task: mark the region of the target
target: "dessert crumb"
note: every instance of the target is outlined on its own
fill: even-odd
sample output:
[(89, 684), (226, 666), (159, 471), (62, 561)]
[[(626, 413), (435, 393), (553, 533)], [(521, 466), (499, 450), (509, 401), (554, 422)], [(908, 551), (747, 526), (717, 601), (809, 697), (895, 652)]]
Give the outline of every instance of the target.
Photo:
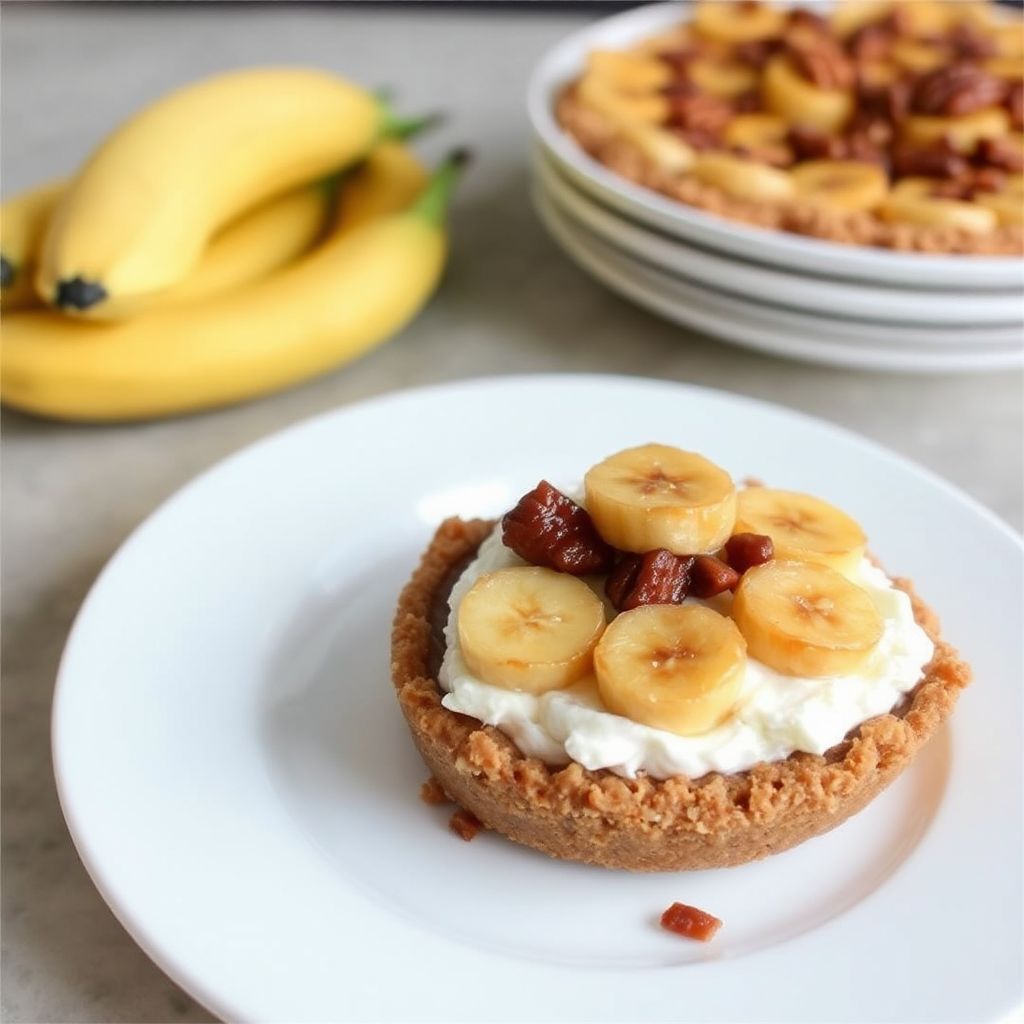
[(432, 777), (422, 784), (420, 792), (420, 797), (423, 802), (430, 805), (440, 805), (447, 802), (447, 797), (442, 786), (436, 778)]
[(483, 826), (479, 820), (471, 812), (461, 808), (453, 814), (449, 821), (449, 828), (464, 841), (469, 842), (482, 830)]
[(664, 911), (660, 920), (661, 926), (668, 931), (704, 942), (710, 941), (724, 923), (716, 917), (695, 907), (678, 902), (674, 903)]

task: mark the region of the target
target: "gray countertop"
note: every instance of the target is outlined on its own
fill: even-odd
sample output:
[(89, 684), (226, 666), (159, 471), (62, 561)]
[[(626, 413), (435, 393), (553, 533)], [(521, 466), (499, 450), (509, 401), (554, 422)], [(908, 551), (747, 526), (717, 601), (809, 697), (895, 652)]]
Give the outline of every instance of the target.
[(840, 370), (775, 358), (699, 336), (632, 307), (584, 275), (550, 242), (531, 210), (528, 191), (528, 129), (523, 93), (530, 69), (550, 44), (596, 16), (593, 9), (384, 8), (372, 5), (60, 5), (7, 3), (2, 9), (3, 194), (73, 170), (100, 137), (141, 104), (181, 83), (221, 69), (260, 63), (307, 63), (334, 69), (368, 85), (391, 86), (405, 109), (446, 111), (447, 124), (421, 146), (428, 157), (463, 142), (477, 154), (454, 203), (452, 257), (446, 280), (430, 307), (397, 338), (358, 361), (316, 381), (261, 401), (193, 417), (128, 426), (78, 427), (3, 412), (3, 856), (2, 1017), (8, 1021), (205, 1021), (213, 1019), (148, 960), (108, 910), (76, 856), (59, 808), (51, 770), (48, 721), (57, 663), (74, 615), (101, 568), (135, 526), (194, 475), (236, 449), (314, 414), (398, 388), (471, 377), (529, 372), (599, 371), (691, 382), (779, 403), (848, 427), (938, 472), (1018, 530), (1022, 529), (1022, 378), (1019, 372), (935, 376)]

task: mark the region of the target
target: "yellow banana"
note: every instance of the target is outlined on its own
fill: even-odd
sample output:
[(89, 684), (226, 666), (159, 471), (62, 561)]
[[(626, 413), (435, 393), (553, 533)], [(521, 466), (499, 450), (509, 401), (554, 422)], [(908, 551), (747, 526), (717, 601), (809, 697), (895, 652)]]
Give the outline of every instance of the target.
[(348, 229), (342, 225), (313, 252), (271, 277), (208, 300), (115, 323), (83, 322), (48, 311), (19, 313), (3, 319), (0, 349), (0, 401), (35, 414), (70, 420), (101, 421), (131, 420), (183, 413), (242, 401), (310, 379), (356, 357), (393, 335), (419, 311), (439, 282), (447, 252), (444, 218), (447, 201), (464, 158), (456, 153), (437, 169), (423, 193), (410, 207)]
[(2, 307), (5, 312), (37, 304), (33, 280), (40, 243), (50, 214), (57, 199), (65, 187), (64, 181), (53, 181), (10, 198), (0, 206), (0, 282)]
[[(267, 275), (291, 262), (311, 247), (325, 231), (336, 191), (331, 181), (300, 187), (268, 201), (238, 218), (214, 237), (191, 273), (179, 283), (160, 293), (105, 304), (103, 313), (109, 317), (135, 316), (154, 308), (165, 308), (205, 298)], [(44, 305), (29, 280), (18, 287), (17, 277), (11, 294), (3, 291), (3, 308), (5, 312)], [(63, 193), (60, 182), (47, 189), (49, 205), (39, 204), (39, 227), (35, 241), (40, 240), (46, 219)], [(24, 267), (34, 266), (38, 253), (37, 247), (30, 247), (22, 258)], [(4, 254), (10, 251), (4, 238)], [(11, 204), (17, 203), (21, 197), (13, 197)]]
[(126, 298), (158, 292), (183, 279), (195, 266), (213, 234), (245, 211), (279, 193), (334, 172), (362, 157), (380, 137), (409, 127), (394, 120), (384, 102), (351, 83), (324, 71), (298, 68), (259, 68), (232, 72), (205, 79), (171, 93), (148, 106), (115, 131), (90, 157), (54, 210), (44, 241), (36, 287), (45, 300), (62, 309), (95, 312), (114, 297)]
[(407, 207), (421, 194), (429, 179), (429, 172), (412, 150), (397, 139), (385, 139), (375, 146), (367, 158), (345, 176), (343, 187), (339, 191), (336, 204), (335, 225), (349, 229), (365, 222)]

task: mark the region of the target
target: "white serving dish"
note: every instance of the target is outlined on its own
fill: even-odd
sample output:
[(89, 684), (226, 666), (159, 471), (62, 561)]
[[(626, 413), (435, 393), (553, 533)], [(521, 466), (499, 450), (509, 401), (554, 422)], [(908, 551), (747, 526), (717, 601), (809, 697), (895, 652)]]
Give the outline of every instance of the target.
[(685, 1), (644, 6), (603, 19), (561, 40), (539, 61), (528, 84), (528, 111), (532, 126), (541, 143), (567, 176), (606, 205), (671, 236), (747, 260), (815, 276), (930, 289), (1024, 290), (1024, 260), (1016, 257), (965, 257), (897, 252), (840, 245), (746, 225), (707, 214), (632, 183), (588, 156), (556, 123), (552, 103), (559, 90), (579, 74), (590, 51), (598, 47), (621, 49), (686, 18), (692, 5)]

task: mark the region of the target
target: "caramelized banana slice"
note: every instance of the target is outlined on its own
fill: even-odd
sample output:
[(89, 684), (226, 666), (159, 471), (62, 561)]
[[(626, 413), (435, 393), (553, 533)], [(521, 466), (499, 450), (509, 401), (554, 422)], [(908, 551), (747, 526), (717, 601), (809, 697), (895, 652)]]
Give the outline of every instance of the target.
[(786, 15), (781, 9), (767, 4), (750, 5), (722, 0), (700, 0), (694, 14), (694, 23), (698, 32), (705, 37), (729, 43), (739, 43), (755, 41), (779, 36), (785, 27)]
[(877, 215), (886, 221), (941, 228), (951, 228), (980, 233), (991, 231), (997, 226), (999, 219), (995, 210), (973, 202), (936, 196), (932, 192), (940, 182), (936, 179), (912, 177), (899, 180), (877, 210)]
[(649, 444), (617, 452), (591, 468), (584, 477), (585, 505), (601, 536), (620, 550), (641, 553), (663, 548), (675, 554), (683, 555), (712, 552), (721, 547), (732, 533), (736, 503), (736, 489), (728, 473), (699, 454), (660, 444)]
[(468, 669), (484, 682), (499, 687), (538, 694), (569, 685), (584, 677), (592, 669), (594, 648), (606, 625), (604, 603), (581, 579), (547, 568), (528, 566), (502, 569), (481, 576), (464, 596), (457, 612), (458, 637)]
[(738, 583), (733, 604), (732, 615), (747, 643), (749, 655), (782, 674), (814, 678), (848, 674), (861, 668), (878, 645), (884, 630), (883, 620), (867, 592), (839, 573), (825, 566), (807, 562), (774, 560), (748, 570)]
[(702, 733), (718, 725), (731, 712), (742, 689), (746, 664), (746, 643), (734, 621), (702, 605), (646, 605), (624, 612), (611, 621), (594, 651), (594, 666), (601, 697), (609, 710), (637, 722), (684, 736)]
[(851, 574), (859, 564), (866, 549), (866, 536), (858, 523), (837, 507), (815, 496), (798, 492), (761, 487), (750, 487), (738, 493), (735, 531), (764, 535), (771, 538), (776, 559), (799, 560), (826, 565), (840, 572)]
[(587, 59), (587, 73), (606, 80), (617, 90), (629, 93), (650, 93), (664, 88), (672, 78), (672, 72), (667, 64), (652, 57), (621, 51), (599, 49), (590, 52)]
[(786, 171), (723, 152), (708, 151), (696, 153), (691, 171), (694, 177), (706, 184), (716, 187), (729, 194), (740, 198), (774, 200), (782, 200), (791, 197), (795, 191), (794, 182)]
[(981, 139), (1000, 137), (1010, 132), (1009, 112), (1001, 107), (986, 107), (968, 114), (951, 117), (944, 117), (929, 115), (910, 115), (904, 120), (902, 132), (904, 140), (925, 146), (936, 143), (945, 138), (960, 153), (971, 154)]
[(846, 123), (854, 110), (854, 97), (852, 91), (843, 89), (822, 89), (802, 77), (785, 54), (778, 54), (769, 60), (765, 67), (761, 85), (762, 99), (767, 110), (786, 120), (789, 124), (810, 127), (829, 133), (839, 132)]
[(668, 98), (661, 93), (630, 94), (617, 89), (605, 78), (592, 72), (584, 75), (577, 85), (577, 96), (580, 103), (618, 123), (625, 122), (636, 122), (650, 124), (661, 124), (669, 118), (670, 106)]
[(882, 168), (874, 164), (855, 161), (824, 160), (802, 162), (790, 171), (799, 198), (833, 208), (850, 211), (865, 211), (874, 209), (882, 202), (889, 190), (888, 177)]

